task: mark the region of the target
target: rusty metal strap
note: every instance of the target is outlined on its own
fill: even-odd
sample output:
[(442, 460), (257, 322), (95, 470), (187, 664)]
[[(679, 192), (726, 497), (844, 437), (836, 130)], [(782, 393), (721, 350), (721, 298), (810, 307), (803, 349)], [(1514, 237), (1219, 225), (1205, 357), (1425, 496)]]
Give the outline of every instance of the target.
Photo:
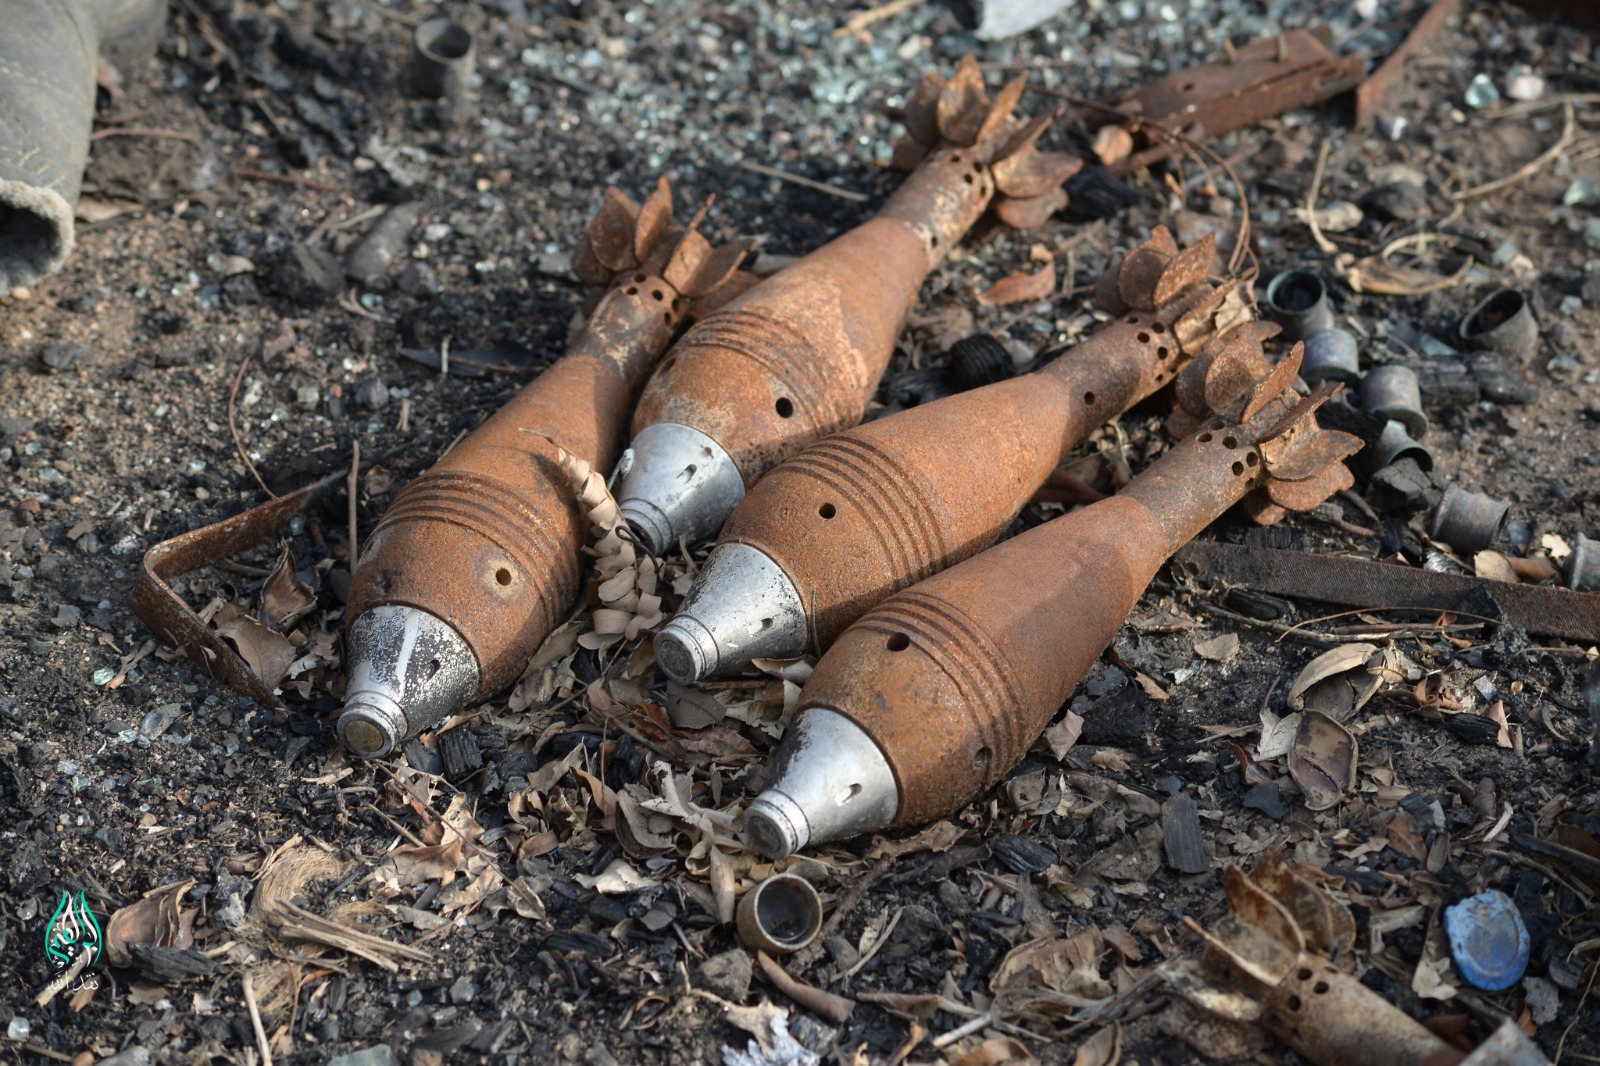
[(157, 544), (146, 553), (130, 599), (135, 612), (157, 635), (205, 669), (209, 675), (275, 709), (282, 710), (285, 706), (262, 682), (241, 657), (171, 588), (169, 581), (180, 574), (233, 557), (278, 535), (291, 517), (306, 510), (326, 490), (341, 483), (348, 475), (343, 469), (305, 487), (227, 519)]
[(1600, 593), (1582, 593), (1556, 587), (1508, 583), (1354, 558), (1200, 541), (1190, 543), (1174, 557), (1173, 567), (1202, 581), (1357, 608), (1392, 608), (1409, 607), (1484, 613), (1472, 605), (1486, 595), (1498, 605), (1506, 621), (1533, 633), (1586, 642), (1600, 641)]

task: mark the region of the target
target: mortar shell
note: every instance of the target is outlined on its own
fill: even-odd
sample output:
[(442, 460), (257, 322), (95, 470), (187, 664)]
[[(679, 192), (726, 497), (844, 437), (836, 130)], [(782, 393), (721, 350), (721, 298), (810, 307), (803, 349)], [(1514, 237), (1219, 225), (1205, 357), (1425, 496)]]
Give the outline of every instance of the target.
[(736, 909), (736, 928), (741, 942), (751, 951), (763, 951), (772, 956), (790, 954), (810, 944), (820, 932), (822, 920), (822, 903), (816, 890), (807, 880), (792, 874), (779, 874), (767, 878), (745, 893)]
[(1369, 466), (1372, 471), (1380, 470), (1403, 458), (1412, 458), (1423, 471), (1431, 471), (1434, 466), (1434, 459), (1430, 450), (1412, 438), (1403, 422), (1389, 419), (1377, 441), (1370, 445), (1370, 457)]
[(1334, 381), (1354, 385), (1360, 378), (1358, 341), (1353, 335), (1340, 327), (1313, 330), (1303, 338), (1305, 350), (1301, 368), (1301, 377), (1309, 384), (1314, 386), (1325, 381)]
[(470, 96), (476, 61), (476, 45), (472, 32), (459, 22), (446, 18), (432, 18), (416, 26), (413, 37), (413, 51), (408, 75), (411, 91), (425, 98), (458, 101)]
[(1430, 524), (1430, 537), (1460, 551), (1473, 553), (1488, 549), (1505, 523), (1509, 510), (1509, 505), (1480, 493), (1468, 492), (1454, 482), (1448, 486), (1433, 513)]
[(1273, 278), (1267, 287), (1266, 302), (1269, 316), (1281, 325), (1290, 339), (1304, 339), (1313, 332), (1334, 328), (1335, 318), (1324, 280), (1314, 271), (1297, 269), (1282, 272)]
[(1363, 408), (1384, 418), (1402, 423), (1412, 439), (1422, 439), (1429, 430), (1429, 421), (1421, 406), (1420, 386), (1416, 374), (1408, 367), (1397, 365), (1386, 365), (1370, 369), (1360, 383), (1360, 401)]
[(1540, 333), (1539, 326), (1525, 295), (1517, 290), (1501, 289), (1492, 293), (1477, 304), (1464, 316), (1458, 328), (1458, 335), (1465, 348), (1492, 351), (1514, 360), (1521, 360), (1532, 354), (1538, 343)]

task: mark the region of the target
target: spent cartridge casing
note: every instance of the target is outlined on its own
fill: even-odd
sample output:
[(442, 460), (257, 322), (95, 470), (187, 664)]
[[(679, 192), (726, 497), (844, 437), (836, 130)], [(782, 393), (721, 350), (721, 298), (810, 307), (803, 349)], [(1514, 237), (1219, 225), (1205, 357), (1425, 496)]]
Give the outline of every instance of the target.
[(1037, 225), (1066, 202), (1060, 185), (1082, 165), (1075, 156), (1039, 151), (1034, 144), (1052, 116), (1025, 123), (1011, 116), (1024, 86), (1018, 78), (990, 102), (975, 60), (969, 56), (949, 80), (927, 75), (903, 113), (909, 136), (896, 148), (896, 161), (913, 171), (876, 216), (811, 253), (701, 320), (670, 352), (644, 390), (634, 417), (632, 445), (622, 467), (618, 503), (643, 542), (654, 552), (714, 535), (738, 500), (770, 468), (815, 440), (859, 423), (925, 276), (987, 209), (1012, 225)]
[[(1271, 368), (1255, 336), (1237, 337), (1209, 352), (1205, 385), (1215, 413), (1191, 436), (1175, 445), (1116, 495), (1022, 534), (891, 597), (845, 631), (821, 660), (802, 691), (796, 718), (778, 753), (769, 788), (746, 811), (746, 830), (753, 843), (771, 855), (784, 855), (811, 842), (893, 826), (916, 825), (949, 813), (994, 783), (1021, 758), (1108, 643), (1165, 559), (1236, 502), (1250, 496), (1254, 515), (1273, 520), (1286, 509), (1305, 510), (1354, 481), (1341, 460), (1361, 447), (1357, 438), (1318, 428), (1313, 410), (1339, 387), (1329, 384), (1304, 400), (1290, 389), (1299, 368), (1300, 347)], [(838, 781), (839, 752), (806, 742), (814, 715), (848, 724), (871, 739), (872, 751), (853, 751), (850, 760), (863, 768), (857, 780)]]
[(620, 451), (631, 401), (657, 359), (693, 312), (693, 301), (707, 299), (729, 284), (747, 248), (742, 242), (713, 248), (694, 227), (673, 228), (670, 190), (663, 179), (641, 207), (611, 188), (574, 253), (574, 269), (585, 282), (610, 284), (566, 354), (402, 491), (369, 537), (354, 571), (348, 614), (350, 688), (338, 730), (345, 745), (358, 755), (381, 758), (406, 738), (509, 685), (572, 605), (579, 591), (587, 525), (560, 456), (562, 452), (608, 469)]
[(1238, 280), (1213, 285), (1205, 276), (1213, 253), (1210, 237), (1181, 252), (1166, 228), (1159, 228), (1108, 272), (1100, 302), (1119, 317), (1033, 374), (941, 399), (828, 437), (779, 466), (757, 484), (735, 509), (680, 610), (655, 639), (658, 658), (667, 673), (680, 682), (746, 668), (755, 657), (788, 658), (823, 650), (871, 606), (992, 544), (1054, 470), (1090, 431), (1174, 380), (1200, 352), (1272, 330), (1251, 317)]

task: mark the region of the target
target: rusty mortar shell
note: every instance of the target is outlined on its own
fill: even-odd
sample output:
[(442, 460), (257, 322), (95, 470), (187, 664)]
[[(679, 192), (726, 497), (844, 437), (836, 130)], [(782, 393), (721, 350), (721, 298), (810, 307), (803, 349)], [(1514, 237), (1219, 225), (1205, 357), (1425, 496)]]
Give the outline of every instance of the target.
[(1564, 582), (1568, 588), (1581, 591), (1600, 591), (1600, 542), (1589, 538), (1583, 534), (1577, 534), (1572, 550), (1564, 564), (1562, 572)]
[(1430, 537), (1460, 551), (1473, 553), (1488, 549), (1506, 522), (1510, 505), (1480, 493), (1468, 492), (1455, 483), (1450, 483), (1432, 513), (1429, 529)]
[(1206, 279), (1210, 238), (1182, 252), (1162, 228), (1114, 268), (1110, 295), (1120, 316), (1078, 346), (1034, 373), (935, 401), (829, 437), (773, 470), (733, 511), (718, 543), (675, 616), (654, 638), (658, 659), (669, 676), (683, 683), (746, 668), (755, 657), (786, 658), (824, 649), (869, 607), (991, 544), (1086, 433), (1166, 385), (1207, 345), (1275, 332), (1275, 327), (1247, 321), (1237, 285), (1212, 286)]
[(1315, 271), (1296, 269), (1279, 273), (1269, 282), (1266, 292), (1266, 306), (1269, 317), (1281, 325), (1290, 339), (1304, 340), (1315, 331), (1333, 328), (1335, 324), (1334, 312), (1323, 278)]
[(1354, 335), (1338, 327), (1313, 330), (1303, 338), (1305, 352), (1301, 373), (1303, 380), (1314, 386), (1326, 381), (1335, 381), (1354, 386), (1360, 379), (1359, 346)]
[(1391, 364), (1372, 368), (1361, 381), (1359, 392), (1361, 406), (1366, 410), (1390, 420), (1402, 423), (1409, 435), (1419, 440), (1427, 435), (1430, 425), (1421, 405), (1420, 387), (1416, 374), (1408, 367)]
[(715, 291), (734, 273), (747, 247), (741, 243), (713, 248), (694, 229), (671, 226), (671, 194), (664, 180), (640, 207), (612, 188), (574, 251), (574, 269), (586, 282), (612, 282), (563, 356), (400, 493), (368, 539), (354, 571), (348, 609), (349, 685), (338, 729), (345, 746), (360, 757), (383, 757), (405, 739), (509, 685), (575, 601), (580, 587), (587, 523), (558, 455), (562, 452), (607, 469), (621, 451), (630, 401), (691, 311), (690, 301)]
[(820, 932), (822, 921), (822, 903), (816, 889), (802, 877), (787, 873), (770, 876), (749, 890), (741, 897), (736, 912), (736, 930), (742, 944), (751, 951), (763, 951), (772, 956), (791, 954), (812, 942)]
[(1434, 466), (1433, 455), (1427, 447), (1413, 439), (1403, 423), (1389, 419), (1379, 437), (1369, 448), (1369, 468), (1374, 471), (1380, 470), (1403, 458), (1413, 459), (1423, 471), (1431, 471)]
[(1493, 351), (1513, 360), (1521, 360), (1532, 354), (1537, 346), (1540, 333), (1539, 326), (1525, 295), (1517, 290), (1501, 289), (1490, 294), (1471, 309), (1460, 322), (1457, 333), (1462, 345), (1468, 349)]
[(659, 554), (685, 538), (692, 543), (715, 534), (739, 499), (766, 471), (814, 441), (859, 423), (925, 276), (987, 209), (1012, 225), (1038, 225), (1066, 200), (1059, 185), (1082, 165), (1080, 159), (1034, 147), (1051, 115), (1023, 123), (1011, 115), (1024, 87), (1019, 78), (989, 102), (976, 61), (969, 56), (948, 81), (927, 75), (904, 112), (908, 135), (896, 149), (896, 161), (915, 168), (878, 214), (709, 314), (674, 347), (644, 390), (634, 417), (631, 459), (621, 470), (618, 504), (647, 548)]
[(408, 78), (411, 91), (425, 98), (461, 101), (470, 96), (476, 61), (476, 48), (474, 36), (468, 28), (452, 19), (440, 17), (426, 20), (416, 27), (413, 36), (413, 48)]
[[(1341, 461), (1360, 447), (1358, 438), (1318, 429), (1312, 412), (1338, 388), (1329, 384), (1303, 401), (1289, 388), (1298, 372), (1298, 349), (1246, 392), (1245, 399), (1161, 456), (1117, 495), (1037, 527), (889, 598), (850, 627), (823, 656), (801, 693), (799, 708), (776, 757), (768, 788), (746, 809), (746, 838), (769, 856), (780, 856), (815, 843), (877, 829), (917, 825), (954, 811), (1000, 779), (1024, 754), (1111, 639), (1166, 558), (1245, 495), (1262, 497), (1261, 508), (1307, 509), (1354, 481)], [(849, 747), (847, 724), (866, 736), (876, 755)], [(819, 718), (836, 741), (817, 744), (812, 723)], [(847, 754), (851, 766), (873, 769), (855, 778), (842, 766)]]

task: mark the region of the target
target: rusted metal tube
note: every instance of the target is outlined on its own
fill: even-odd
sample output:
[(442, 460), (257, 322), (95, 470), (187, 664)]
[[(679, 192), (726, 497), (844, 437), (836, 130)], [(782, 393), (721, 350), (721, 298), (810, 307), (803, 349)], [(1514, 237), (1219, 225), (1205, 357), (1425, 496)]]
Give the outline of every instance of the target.
[(1173, 380), (1198, 352), (1234, 327), (1240, 339), (1274, 330), (1247, 320), (1238, 284), (1211, 285), (1205, 277), (1212, 250), (1210, 238), (1181, 252), (1163, 228), (1109, 272), (1101, 302), (1121, 317), (1039, 371), (914, 408), (822, 440), (768, 474), (733, 512), (716, 547), (677, 615), (656, 637), (657, 658), (670, 677), (683, 682), (747, 667), (754, 657), (786, 658), (824, 649), (873, 604), (989, 546), (1086, 433)]
[(747, 248), (741, 243), (713, 249), (693, 228), (671, 228), (671, 196), (664, 179), (641, 208), (612, 188), (574, 255), (575, 270), (588, 282), (613, 281), (564, 356), (400, 493), (367, 541), (353, 577), (349, 606), (349, 692), (339, 728), (343, 743), (359, 756), (382, 757), (402, 740), (510, 684), (573, 603), (579, 589), (586, 528), (575, 493), (556, 459), (561, 450), (596, 467), (609, 468), (620, 451), (630, 400), (691, 311), (690, 300), (709, 295), (729, 281)]
[[(1338, 386), (1327, 385), (1303, 401), (1289, 387), (1299, 370), (1300, 348), (1259, 377), (1253, 371), (1266, 362), (1255, 339), (1213, 350), (1201, 382), (1217, 413), (1126, 486), (1118, 495), (1035, 528), (892, 597), (846, 630), (820, 662), (802, 692), (796, 719), (778, 752), (771, 785), (746, 811), (746, 829), (753, 844), (775, 857), (832, 837), (922, 823), (957, 809), (997, 780), (1019, 760), (1112, 637), (1165, 559), (1233, 504), (1250, 495), (1252, 513), (1271, 519), (1288, 509), (1307, 510), (1354, 480), (1340, 460), (1360, 448), (1359, 439), (1318, 428), (1313, 412)], [(887, 774), (873, 766), (856, 781), (835, 781), (840, 752), (808, 741), (815, 719), (845, 722), (866, 736)], [(850, 758), (870, 762), (871, 754), (855, 751)], [(814, 781), (830, 782), (820, 795)]]
[(1476, 552), (1488, 549), (1505, 524), (1510, 505), (1481, 493), (1469, 492), (1453, 482), (1447, 488), (1431, 515), (1429, 533), (1432, 538), (1464, 552)]
[(927, 75), (905, 110), (908, 137), (896, 149), (896, 162), (916, 167), (878, 215), (800, 260), (701, 321), (674, 347), (642, 394), (633, 422), (634, 441), (622, 470), (618, 502), (643, 542), (655, 552), (714, 534), (743, 494), (773, 466), (816, 440), (859, 423), (926, 275), (991, 205), (1002, 222), (1036, 226), (1066, 202), (1060, 184), (1082, 165), (1074, 156), (1038, 151), (1033, 144), (1049, 123), (1050, 115), (1025, 124), (1011, 115), (1024, 87), (1020, 77), (989, 102), (976, 61), (969, 56), (949, 81)]

